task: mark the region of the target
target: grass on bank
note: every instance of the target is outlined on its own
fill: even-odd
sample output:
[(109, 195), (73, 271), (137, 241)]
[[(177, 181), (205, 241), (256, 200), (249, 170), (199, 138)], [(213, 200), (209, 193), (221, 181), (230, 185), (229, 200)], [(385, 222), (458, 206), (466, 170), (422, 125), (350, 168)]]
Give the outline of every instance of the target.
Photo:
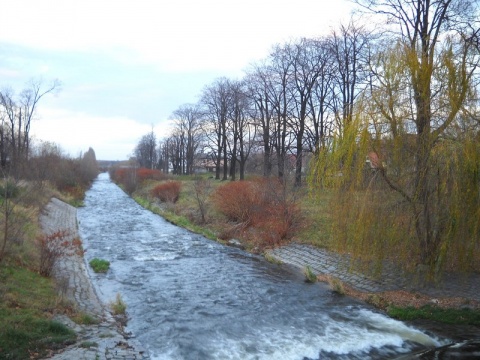
[(0, 296), (2, 300), (0, 304), (0, 359), (31, 359), (40, 358), (46, 355), (50, 349), (58, 349), (75, 340), (75, 333), (62, 324), (51, 320), (52, 315), (62, 306), (58, 302), (54, 284), (51, 279), (42, 277), (36, 273), (24, 268), (16, 266), (1, 266), (0, 271)]
[[(52, 350), (57, 350), (75, 342), (76, 336), (74, 332), (59, 322), (52, 320), (55, 314), (65, 314), (74, 318), (77, 314), (71, 303), (66, 300), (60, 283), (55, 283), (54, 279), (39, 275), (40, 262), (39, 249), (37, 239), (41, 232), (38, 220), (40, 214), (53, 196), (71, 204), (77, 204), (81, 202), (73, 194), (61, 192), (43, 183), (39, 186), (35, 183), (22, 182), (17, 196), (12, 199), (13, 212), (9, 215), (14, 228), (9, 228), (11, 236), (8, 240), (4, 259), (0, 263), (0, 359), (35, 359), (44, 358), (50, 354)], [(0, 222), (4, 222), (4, 213), (0, 213)]]
[(417, 319), (432, 320), (448, 324), (480, 326), (480, 311), (467, 308), (459, 309), (445, 309), (429, 305), (427, 305), (420, 308), (409, 307), (403, 308), (392, 306), (387, 309), (388, 316), (404, 321), (417, 320)]

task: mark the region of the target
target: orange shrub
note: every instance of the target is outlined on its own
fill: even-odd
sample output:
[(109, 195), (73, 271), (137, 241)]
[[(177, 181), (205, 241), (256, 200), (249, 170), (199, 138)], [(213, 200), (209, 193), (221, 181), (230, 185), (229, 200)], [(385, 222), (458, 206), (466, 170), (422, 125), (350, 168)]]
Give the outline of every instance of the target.
[(164, 202), (174, 203), (178, 200), (181, 188), (181, 182), (177, 181), (169, 181), (158, 185), (154, 187), (151, 191), (152, 196), (157, 198)]
[(255, 229), (262, 239), (263, 245), (274, 245), (292, 236), (294, 228), (298, 226), (300, 222), (300, 211), (293, 197), (288, 195), (283, 184), (275, 179), (259, 179), (261, 180), (249, 181), (230, 182), (218, 188), (215, 193), (213, 198), (216, 208), (231, 221), (237, 222), (243, 224), (243, 228), (250, 228)]
[(231, 182), (217, 188), (214, 194), (214, 202), (217, 209), (227, 217), (230, 221), (241, 222), (248, 224), (250, 224), (260, 205), (259, 202), (261, 200), (256, 193), (256, 188), (254, 182), (244, 181), (237, 182)]
[(151, 179), (154, 180), (164, 180), (166, 177), (164, 173), (159, 170), (154, 169), (140, 168), (138, 169), (137, 170), (137, 178), (139, 182), (140, 182)]

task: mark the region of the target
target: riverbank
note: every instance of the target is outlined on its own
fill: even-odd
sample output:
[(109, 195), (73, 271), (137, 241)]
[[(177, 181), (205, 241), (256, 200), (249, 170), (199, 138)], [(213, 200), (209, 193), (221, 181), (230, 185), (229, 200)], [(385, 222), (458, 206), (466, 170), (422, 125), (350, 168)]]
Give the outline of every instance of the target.
[[(415, 274), (408, 274), (390, 264), (384, 264), (381, 273), (370, 276), (352, 269), (350, 256), (332, 252), (325, 249), (316, 248), (312, 246), (295, 243), (272, 249), (266, 250), (266, 256), (274, 259), (303, 269), (308, 267), (324, 281), (329, 281), (328, 277), (332, 277), (346, 284), (356, 291), (369, 294), (402, 291), (417, 294), (416, 298), (428, 299), (431, 304), (447, 307), (448, 305), (469, 307), (473, 309), (480, 309), (480, 274), (476, 273), (470, 274), (463, 274), (445, 273), (439, 283), (428, 283), (417, 278)], [(412, 302), (411, 306), (419, 305)]]
[[(78, 309), (98, 319), (98, 323), (89, 325), (78, 325), (63, 317), (58, 318), (74, 330), (78, 334), (77, 342), (53, 357), (57, 360), (70, 359), (145, 359), (149, 357), (141, 346), (122, 332), (121, 328), (97, 297), (90, 281), (84, 259), (79, 256), (64, 258), (55, 275), (59, 281), (67, 284), (66, 294), (70, 300), (77, 304)], [(301, 272), (305, 266), (311, 267), (324, 280), (328, 280), (327, 276), (334, 276), (342, 279), (347, 289), (350, 285), (357, 293), (349, 294), (359, 298), (366, 294), (371, 294), (375, 291), (382, 296), (382, 290), (393, 291), (397, 290), (386, 287), (387, 282), (377, 282), (359, 274), (352, 273), (339, 255), (304, 245), (286, 245), (266, 253), (285, 263), (297, 267)], [(47, 233), (52, 231), (68, 228), (73, 239), (78, 236), (76, 220), (76, 209), (54, 198), (47, 207), (41, 218), (42, 226)], [(403, 284), (399, 276), (395, 277), (391, 273), (390, 283), (399, 286)], [(437, 300), (439, 304), (444, 299), (440, 297), (426, 297), (427, 301)], [(462, 306), (474, 306), (476, 300), (471, 300), (468, 304), (464, 302)], [(450, 284), (453, 292), (454, 284)], [(418, 301), (419, 297), (413, 297)]]
[[(123, 331), (121, 324), (112, 316), (105, 305), (101, 303), (96, 293), (89, 276), (83, 256), (75, 253), (70, 256), (64, 257), (56, 264), (54, 276), (65, 297), (71, 302), (87, 321), (82, 324), (77, 324), (64, 315), (57, 315), (55, 319), (73, 330), (77, 336), (77, 341), (49, 358), (57, 360), (86, 359), (105, 360), (136, 359), (148, 359), (149, 357), (143, 346)], [(43, 231), (46, 235), (61, 231), (67, 231), (67, 241), (72, 241), (79, 238), (76, 213), (76, 208), (69, 205), (53, 197), (50, 202), (45, 208), (40, 217), (40, 222)]]

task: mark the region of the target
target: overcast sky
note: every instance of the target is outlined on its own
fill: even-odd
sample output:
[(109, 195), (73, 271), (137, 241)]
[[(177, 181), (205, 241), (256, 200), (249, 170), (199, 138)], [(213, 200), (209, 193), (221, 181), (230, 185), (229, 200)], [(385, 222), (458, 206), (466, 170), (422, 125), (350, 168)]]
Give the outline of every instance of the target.
[(19, 93), (31, 79), (41, 79), (47, 84), (57, 78), (62, 84), (59, 93), (43, 98), (31, 130), (35, 138), (57, 143), (67, 153), (75, 157), (93, 147), (99, 160), (125, 160), (131, 155), (139, 139), (153, 128), (158, 138), (167, 135), (170, 115), (182, 104), (197, 102), (202, 89), (221, 76), (239, 80), (250, 63), (266, 58), (274, 44), (304, 37), (313, 37), (325, 34), (349, 18), (350, 3), (345, 0), (82, 0), (1, 0), (0, 23), (0, 89), (10, 88)]

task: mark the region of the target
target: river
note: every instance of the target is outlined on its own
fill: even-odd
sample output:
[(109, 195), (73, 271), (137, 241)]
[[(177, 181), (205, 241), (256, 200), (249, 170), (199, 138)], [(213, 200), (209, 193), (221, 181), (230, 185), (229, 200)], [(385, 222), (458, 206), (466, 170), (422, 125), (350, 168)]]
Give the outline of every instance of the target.
[(126, 330), (132, 332), (148, 351), (152, 359), (333, 359), (376, 359), (395, 358), (420, 350), (441, 345), (446, 342), (398, 321), (394, 320), (356, 300), (334, 294), (325, 284), (306, 284), (300, 272), (286, 266), (269, 263), (260, 256), (220, 244), (175, 226), (140, 206), (109, 179), (108, 173), (101, 173), (87, 193), (84, 207), (78, 210), (79, 231), (84, 244), (86, 262), (96, 257), (110, 261), (111, 267), (107, 274), (90, 274), (101, 300), (107, 303), (115, 299), (116, 294), (120, 294), (126, 303), (129, 320)]

